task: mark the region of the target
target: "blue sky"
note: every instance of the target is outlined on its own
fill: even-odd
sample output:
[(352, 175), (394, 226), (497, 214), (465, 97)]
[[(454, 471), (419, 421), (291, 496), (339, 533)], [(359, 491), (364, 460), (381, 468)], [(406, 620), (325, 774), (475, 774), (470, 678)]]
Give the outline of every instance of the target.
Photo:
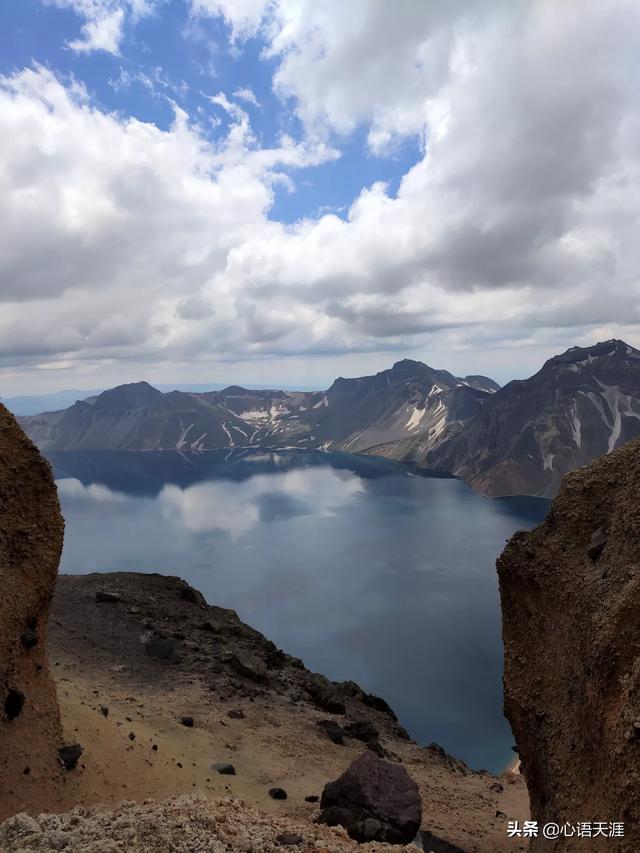
[(21, 0), (0, 6), (0, 144), (4, 169), (0, 198), (0, 392), (8, 395), (107, 385), (142, 378), (162, 382), (233, 382), (322, 386), (337, 376), (374, 372), (407, 355), (459, 373), (486, 373), (501, 381), (532, 374), (546, 357), (570, 347), (616, 336), (640, 345), (636, 184), (640, 131), (637, 103), (639, 8), (630, 0), (528, 4), (458, 0), (450, 3), (374, 0), (76, 0)]
[[(222, 92), (248, 110), (259, 146), (274, 146), (282, 132), (300, 140), (305, 134), (291, 99), (280, 98), (272, 90), (272, 77), (277, 61), (263, 56), (265, 43), (259, 34), (244, 41), (241, 49), (229, 49), (230, 27), (221, 16), (194, 21), (184, 0), (160, 3), (153, 14), (125, 27), (118, 56), (102, 51), (78, 53), (67, 46), (81, 36), (83, 18), (72, 10), (44, 4), (39, 0), (22, 0), (4, 5), (0, 12), (2, 35), (0, 70), (4, 75), (37, 62), (55, 70), (59, 75), (75, 77), (85, 83), (96, 103), (104, 109), (140, 119), (167, 130), (174, 120), (174, 103), (197, 120), (210, 139), (220, 139), (229, 128), (230, 117), (222, 108), (211, 104), (207, 97)], [(342, 217), (359, 191), (377, 181), (385, 181), (394, 194), (402, 176), (420, 158), (420, 140), (416, 137), (403, 140), (383, 156), (375, 156), (366, 145), (367, 128), (359, 127), (354, 133), (334, 137), (340, 158), (317, 167), (285, 170), (294, 186), (278, 186), (270, 217), (288, 223), (329, 210)], [(247, 89), (255, 96), (257, 106), (234, 96), (235, 91)]]

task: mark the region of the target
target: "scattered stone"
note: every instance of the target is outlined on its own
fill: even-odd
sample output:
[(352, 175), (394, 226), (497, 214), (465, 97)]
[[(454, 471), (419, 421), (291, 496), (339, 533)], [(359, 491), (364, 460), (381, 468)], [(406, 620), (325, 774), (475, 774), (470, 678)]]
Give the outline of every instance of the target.
[(496, 810), (495, 815), (496, 818), (502, 819), (506, 819), (507, 815), (503, 812), (499, 810)]
[(58, 751), (58, 754), (65, 770), (70, 770), (75, 768), (79, 759), (83, 752), (83, 748), (78, 744), (74, 744), (61, 747)]
[(14, 689), (10, 689), (7, 694), (4, 705), (4, 711), (7, 718), (10, 721), (18, 717), (21, 713), (23, 709), (25, 701), (25, 697), (22, 692)]
[(219, 774), (224, 775), (236, 775), (236, 771), (233, 765), (227, 763), (221, 762), (212, 764), (212, 769), (216, 770)]
[(279, 800), (287, 800), (287, 794), (285, 790), (278, 787), (273, 788), (269, 789), (269, 794), (272, 799)]
[(228, 712), (228, 717), (232, 719), (240, 720), (241, 719), (245, 719), (245, 715), (242, 709), (233, 709)]
[(257, 657), (241, 652), (229, 654), (226, 661), (231, 668), (240, 675), (253, 681), (258, 682), (262, 682), (265, 678), (267, 674), (267, 667), (265, 663)]
[(217, 634), (221, 634), (221, 628), (210, 620), (206, 620), (199, 626), (200, 630), (211, 633)]
[(105, 718), (108, 717), (109, 713), (109, 709), (108, 707), (104, 705), (100, 707), (100, 710), (102, 714)]
[(180, 721), (183, 726), (190, 728), (194, 726), (194, 721), (193, 717), (189, 716), (182, 716)]
[(119, 603), (123, 600), (121, 596), (118, 592), (107, 590), (98, 590), (95, 594), (95, 598), (96, 602), (103, 603)]
[(302, 844), (304, 840), (303, 837), (297, 834), (289, 833), (283, 833), (285, 834), (278, 835), (276, 839), (277, 843), (283, 846), (296, 846)]
[(312, 675), (309, 680), (307, 690), (315, 705), (320, 709), (328, 713), (341, 714), (346, 714), (346, 708), (344, 703), (336, 690), (334, 685), (321, 675)]
[(462, 849), (434, 835), (430, 831), (422, 830), (419, 835), (425, 853), (466, 853)]
[(379, 731), (373, 724), (365, 720), (359, 720), (347, 724), (344, 728), (348, 735), (363, 742), (368, 743), (372, 741), (377, 741), (379, 737)]
[(33, 630), (30, 629), (25, 631), (21, 635), (21, 640), (22, 644), (25, 648), (30, 649), (34, 648), (37, 644), (39, 639), (38, 634)]
[(497, 782), (495, 782), (490, 785), (490, 790), (491, 790), (497, 793), (501, 793), (505, 790), (504, 789), (503, 785)]
[(171, 640), (152, 635), (144, 644), (144, 654), (158, 660), (174, 663), (178, 662), (179, 658), (175, 645)]
[(129, 740), (131, 741), (135, 740), (136, 736), (134, 732), (130, 732), (128, 736)]
[(386, 753), (379, 740), (375, 739), (376, 740), (371, 740), (366, 743), (367, 748), (371, 751), (376, 755), (382, 758), (386, 757)]
[(351, 764), (337, 780), (326, 785), (321, 798), (321, 813), (317, 821), (331, 826), (340, 825), (344, 827), (351, 838), (359, 842), (379, 841), (394, 844), (409, 844), (415, 837), (420, 827), (422, 812), (422, 805), (417, 785), (402, 766), (383, 761), (368, 750)]
[(319, 796), (315, 795), (310, 795), (305, 797), (305, 801), (311, 803), (315, 803), (319, 802)]
[(340, 745), (344, 745), (344, 739), (346, 734), (344, 729), (339, 724), (332, 720), (321, 720), (317, 722), (317, 726), (322, 729), (333, 743)]

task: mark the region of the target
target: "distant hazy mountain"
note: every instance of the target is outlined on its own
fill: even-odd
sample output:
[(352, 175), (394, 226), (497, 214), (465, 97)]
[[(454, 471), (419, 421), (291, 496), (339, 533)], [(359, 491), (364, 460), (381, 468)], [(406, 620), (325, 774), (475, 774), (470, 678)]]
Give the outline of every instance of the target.
[(209, 449), (254, 447), (319, 449), (381, 455), (461, 477), (481, 492), (492, 495), (513, 494), (554, 495), (564, 473), (590, 461), (640, 433), (640, 352), (620, 341), (610, 341), (586, 348), (574, 348), (548, 361), (535, 376), (500, 387), (492, 380), (482, 376), (457, 377), (415, 361), (403, 360), (376, 375), (352, 379), (338, 378), (327, 391), (249, 390), (238, 386), (202, 393), (175, 391), (164, 393), (144, 382), (122, 385), (61, 410), (19, 419), (42, 450), (96, 450), (103, 449), (203, 451)]
[(236, 386), (208, 393), (162, 392), (145, 382), (123, 385), (74, 404), (67, 409), (20, 418), (26, 430), (43, 450), (109, 449), (197, 451), (230, 447), (301, 447), (364, 452), (377, 445), (422, 436), (429, 447), (435, 445), (452, 419), (472, 417), (499, 386), (488, 378), (475, 376), (458, 379), (446, 371), (434, 370), (421, 363), (405, 360), (374, 376), (352, 379), (338, 378), (326, 392), (295, 392), (248, 389)]
[(32, 415), (45, 411), (49, 411), (68, 407), (78, 400), (100, 393), (104, 389), (66, 389), (55, 393), (35, 395), (25, 395), (0, 398), (1, 402), (15, 415)]
[[(83, 400), (101, 393), (105, 388), (97, 389), (65, 389), (54, 393), (35, 395), (27, 395), (8, 397), (0, 397), (0, 401), (16, 416), (23, 416), (58, 410), (68, 407), (78, 400)], [(225, 383), (202, 383), (194, 384), (176, 383), (174, 384), (157, 384), (155, 387), (162, 391), (181, 390), (189, 393), (194, 392), (205, 392), (224, 389)], [(255, 388), (264, 389), (271, 387), (266, 385), (255, 385)]]

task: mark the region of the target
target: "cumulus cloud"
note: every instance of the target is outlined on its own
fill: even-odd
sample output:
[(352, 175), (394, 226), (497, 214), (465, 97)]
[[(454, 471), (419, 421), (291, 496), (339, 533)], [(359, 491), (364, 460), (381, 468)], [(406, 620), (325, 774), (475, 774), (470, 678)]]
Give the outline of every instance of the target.
[[(639, 67), (640, 8), (630, 0), (519, 3), (452, 0), (447, 4), (361, 0), (350, 2), (192, 0), (192, 15), (224, 15), (235, 43), (258, 33), (276, 67), (273, 87), (290, 101), (308, 132), (303, 142), (284, 136), (274, 148), (263, 148), (254, 135), (241, 91), (211, 95), (211, 110), (225, 113), (230, 128), (218, 142), (209, 141), (179, 110), (170, 130), (102, 112), (78, 84), (64, 84), (40, 67), (0, 80), (0, 143), (3, 149), (0, 250), (0, 355), (8, 365), (32, 360), (235, 359), (418, 348), (426, 341), (445, 348), (544, 343), (549, 337), (576, 342), (614, 333), (640, 343), (637, 181), (640, 169), (640, 119), (635, 88)], [(344, 218), (328, 214), (285, 225), (270, 219), (276, 185), (290, 185), (291, 171), (335, 159), (341, 136), (365, 126), (371, 150), (382, 154), (407, 137), (419, 137), (423, 150), (394, 193), (382, 182), (366, 188), (354, 199)]]

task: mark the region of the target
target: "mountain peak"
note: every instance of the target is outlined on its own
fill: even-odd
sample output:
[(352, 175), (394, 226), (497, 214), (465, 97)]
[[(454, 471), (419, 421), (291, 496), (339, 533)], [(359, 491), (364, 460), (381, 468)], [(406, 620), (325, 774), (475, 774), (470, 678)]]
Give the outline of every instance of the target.
[(412, 374), (421, 373), (425, 371), (431, 371), (432, 369), (422, 362), (410, 359), (402, 359), (396, 362), (395, 362), (391, 369), (391, 373)]
[(620, 339), (611, 339), (585, 347), (574, 346), (568, 349), (563, 353), (553, 357), (546, 362), (542, 369), (557, 367), (564, 365), (577, 364), (587, 361), (613, 355), (628, 356), (634, 358), (640, 358), (640, 352)]
[(98, 409), (107, 408), (122, 408), (129, 409), (151, 404), (163, 396), (161, 392), (145, 381), (121, 384), (112, 389), (103, 392), (95, 398), (94, 407)]

